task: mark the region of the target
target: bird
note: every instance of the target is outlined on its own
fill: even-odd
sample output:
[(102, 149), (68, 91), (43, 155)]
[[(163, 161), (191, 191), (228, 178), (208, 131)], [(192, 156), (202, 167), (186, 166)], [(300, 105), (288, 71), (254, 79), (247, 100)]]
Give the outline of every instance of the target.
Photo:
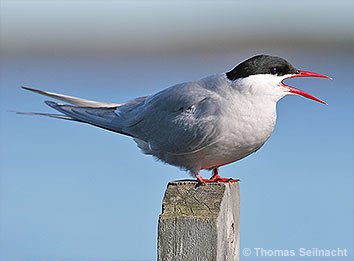
[[(285, 96), (298, 95), (326, 104), (325, 102), (303, 91), (285, 84), (283, 80), (300, 77), (317, 77), (331, 79), (330, 77), (317, 73), (299, 70), (287, 61), (280, 57), (262, 54), (254, 56), (240, 63), (230, 71), (214, 74), (198, 80), (177, 84), (162, 90), (155, 94), (132, 99), (124, 103), (111, 103), (84, 99), (22, 86), (24, 89), (66, 102), (64, 104), (45, 100), (45, 103), (62, 114), (17, 112), (23, 114), (45, 116), (85, 123), (131, 137), (144, 154), (150, 155), (163, 162), (180, 168), (186, 171), (202, 185), (208, 182), (238, 182), (239, 179), (219, 177), (218, 168), (244, 158), (260, 149), (270, 137), (274, 129), (277, 116), (276, 108), (277, 102)], [(212, 175), (208, 180), (202, 177), (199, 172), (204, 169), (212, 171)]]

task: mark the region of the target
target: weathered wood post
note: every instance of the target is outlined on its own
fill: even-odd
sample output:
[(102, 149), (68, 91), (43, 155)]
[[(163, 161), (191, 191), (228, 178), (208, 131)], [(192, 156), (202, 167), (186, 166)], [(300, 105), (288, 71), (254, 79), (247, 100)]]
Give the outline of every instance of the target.
[(168, 184), (163, 201), (162, 212), (159, 219), (158, 230), (158, 261), (187, 261), (191, 260), (210, 261), (230, 261), (239, 260), (240, 233), (239, 232), (240, 208), (239, 183), (210, 183), (202, 186), (198, 186), (196, 181), (181, 180), (172, 182)]

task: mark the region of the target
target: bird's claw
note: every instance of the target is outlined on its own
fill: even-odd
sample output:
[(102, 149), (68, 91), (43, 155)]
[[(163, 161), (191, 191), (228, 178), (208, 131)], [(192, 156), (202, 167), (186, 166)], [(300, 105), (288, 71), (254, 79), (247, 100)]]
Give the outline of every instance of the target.
[(239, 179), (227, 178), (223, 178), (219, 176), (215, 176), (209, 179), (203, 179), (203, 178), (199, 176), (197, 179), (200, 184), (204, 185), (206, 183), (216, 183), (225, 182), (229, 183), (233, 182), (237, 182), (241, 181)]
[(237, 182), (241, 181), (239, 179), (227, 178), (222, 178), (220, 177), (214, 180), (210, 180), (211, 182), (215, 182), (219, 183), (220, 182), (226, 182), (230, 183), (233, 182)]

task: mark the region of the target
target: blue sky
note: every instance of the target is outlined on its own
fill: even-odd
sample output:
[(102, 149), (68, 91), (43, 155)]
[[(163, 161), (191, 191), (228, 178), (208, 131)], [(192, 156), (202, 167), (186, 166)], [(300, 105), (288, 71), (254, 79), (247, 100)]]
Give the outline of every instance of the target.
[[(54, 112), (42, 102), (47, 98), (21, 90), (21, 85), (97, 100), (123, 102), (133, 97), (151, 94), (176, 83), (202, 78), (210, 74), (226, 71), (252, 55), (264, 53), (282, 56), (299, 69), (317, 72), (333, 77), (332, 81), (321, 79), (291, 79), (288, 83), (326, 101), (327, 106), (299, 97), (286, 97), (278, 103), (278, 121), (273, 135), (261, 150), (245, 159), (220, 169), (221, 176), (241, 178), (241, 247), (275, 249), (320, 248), (324, 249), (347, 248), (353, 258), (353, 129), (354, 125), (353, 112), (353, 4), (350, 0), (334, 4), (313, 1), (304, 9), (305, 0), (279, 5), (280, 1), (260, 2), (221, 2), (165, 4), (161, 2), (91, 1), (58, 2), (54, 1), (1, 1), (1, 68), (0, 97), (1, 101), (0, 134), (0, 259), (9, 261), (22, 260), (34, 261), (41, 260), (156, 260), (157, 221), (165, 188), (169, 181), (187, 178), (187, 174), (176, 168), (154, 161), (151, 157), (141, 154), (130, 138), (82, 124), (38, 117), (26, 117), (13, 114), (7, 110)], [(243, 260), (266, 260), (261, 257), (252, 256)], [(306, 260), (297, 256), (296, 260)]]

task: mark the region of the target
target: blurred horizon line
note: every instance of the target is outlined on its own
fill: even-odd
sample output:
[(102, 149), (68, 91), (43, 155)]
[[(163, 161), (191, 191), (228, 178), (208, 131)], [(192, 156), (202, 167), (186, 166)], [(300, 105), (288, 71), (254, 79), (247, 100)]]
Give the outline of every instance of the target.
[(161, 55), (165, 56), (212, 55), (227, 53), (241, 53), (252, 50), (253, 52), (258, 50), (262, 52), (268, 50), (272, 52), (280, 49), (283, 51), (298, 51), (306, 53), (315, 50), (318, 52), (349, 53), (353, 53), (354, 39), (349, 38), (345, 39), (302, 38), (276, 37), (266, 39), (261, 37), (245, 37), (241, 39), (229, 39), (225, 38), (217, 40), (213, 39), (198, 40), (194, 38), (193, 40), (185, 40), (172, 43), (166, 42), (158, 44), (138, 44), (140, 43), (131, 44), (124, 42), (117, 43), (117, 41), (95, 44), (95, 43), (79, 45), (70, 43), (40, 45), (14, 46), (10, 48), (1, 43), (0, 50), (2, 59), (12, 59), (38, 57), (91, 57), (114, 58), (118, 57), (143, 58), (147, 58)]

